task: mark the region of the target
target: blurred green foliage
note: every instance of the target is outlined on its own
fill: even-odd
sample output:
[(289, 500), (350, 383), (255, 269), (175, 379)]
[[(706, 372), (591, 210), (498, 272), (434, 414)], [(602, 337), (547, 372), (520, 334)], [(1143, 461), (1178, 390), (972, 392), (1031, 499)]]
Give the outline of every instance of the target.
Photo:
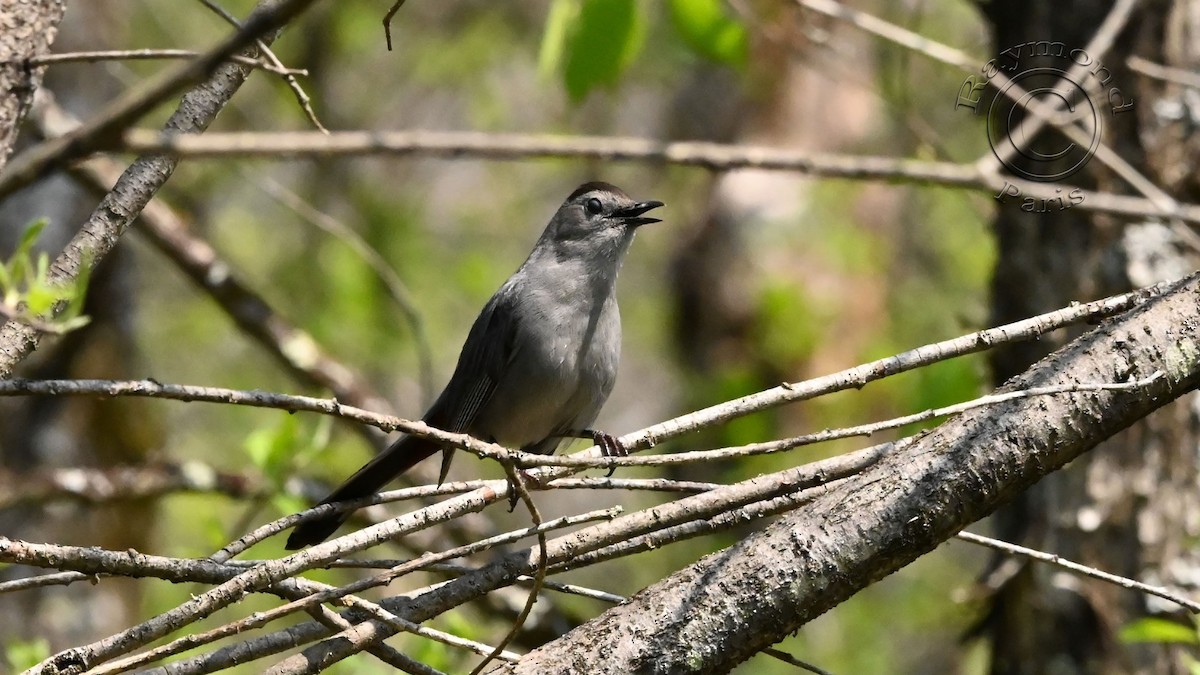
[(11, 641), (4, 645), (4, 656), (9, 672), (20, 672), (32, 667), (51, 656), (50, 645), (46, 639), (41, 638), (25, 641)]
[[(7, 261), (0, 261), (0, 302), (5, 308), (4, 315), (33, 322), (42, 330), (63, 333), (80, 328), (88, 323), (88, 317), (81, 315), (90, 276), (88, 272), (90, 266), (85, 260), (81, 266), (81, 272), (71, 283), (65, 284), (52, 281), (50, 277), (50, 257), (45, 251), (34, 253), (34, 246), (47, 223), (44, 219), (30, 224), (22, 234)], [(51, 311), (62, 302), (63, 307), (57, 315), (51, 315)]]
[(645, 38), (645, 21), (639, 0), (554, 0), (543, 36), (540, 61), (543, 72), (557, 69), (556, 62), (561, 59), (564, 87), (574, 100), (579, 101), (594, 87), (604, 85), (612, 86), (637, 55)]
[(735, 66), (743, 66), (748, 56), (748, 33), (744, 25), (729, 15), (726, 4), (718, 0), (670, 0), (667, 4), (673, 25), (689, 48), (715, 62)]
[(1168, 643), (1194, 645), (1200, 644), (1200, 636), (1196, 625), (1185, 625), (1173, 620), (1154, 617), (1147, 617), (1133, 622), (1123, 627), (1120, 632), (1120, 639), (1125, 642), (1136, 643)]

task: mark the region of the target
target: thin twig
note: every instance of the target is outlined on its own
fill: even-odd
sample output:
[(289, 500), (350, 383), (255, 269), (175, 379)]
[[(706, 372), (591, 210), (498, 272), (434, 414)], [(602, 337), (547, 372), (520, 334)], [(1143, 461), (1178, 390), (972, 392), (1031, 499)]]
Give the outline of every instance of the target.
[(297, 194), (271, 178), (264, 178), (258, 173), (243, 167), (243, 175), (256, 182), (270, 196), (305, 220), (346, 244), (372, 269), (381, 281), (408, 324), (415, 344), (422, 392), (425, 404), (431, 404), (435, 394), (432, 351), (425, 326), (412, 294), (395, 270), (375, 248), (353, 229), (317, 208)]
[(1106, 572), (1068, 560), (1056, 555), (963, 531), (954, 536), (958, 539), (1008, 553), (1055, 565), (1073, 573), (1108, 582), (1121, 587), (1135, 590), (1171, 601), (1185, 608), (1194, 614), (1200, 614), (1200, 604), (1171, 591), (1164, 587), (1150, 585), (1131, 579)]
[(98, 582), (100, 576), (93, 574), (85, 574), (77, 572), (60, 572), (29, 577), (0, 583), (0, 595), (53, 586), (64, 586), (88, 579), (94, 584)]
[(832, 675), (831, 673), (812, 664), (801, 660), (787, 653), (775, 648), (764, 649), (762, 653), (781, 661), (818, 675)]
[(316, 506), (297, 513), (288, 515), (261, 526), (228, 544), (209, 558), (220, 562), (226, 562), (260, 542), (298, 524), (327, 514), (359, 509), (364, 507), (404, 500), (465, 493), (486, 487), (490, 484), (483, 480), (447, 482), (440, 485), (424, 485), (383, 492), (361, 499)]
[(1144, 388), (1154, 383), (1164, 373), (1158, 372), (1148, 377), (1122, 383), (1083, 383), (1035, 388), (988, 395), (971, 400), (890, 419), (856, 426), (823, 430), (819, 432), (789, 438), (711, 450), (702, 450), (637, 457), (595, 458), (561, 457), (513, 453), (515, 460), (535, 462), (540, 466), (606, 467), (611, 466), (662, 466), (715, 461), (777, 453), (808, 445), (854, 437), (868, 437), (879, 432), (961, 413), (975, 408), (993, 405), (1020, 398), (1098, 391), (1118, 391)]
[(547, 482), (542, 486), (546, 489), (580, 489), (627, 490), (694, 493), (707, 491), (721, 487), (725, 484), (718, 483), (676, 480), (663, 478), (614, 478), (602, 477), (560, 478)]
[[(118, 60), (146, 60), (196, 58), (202, 55), (199, 51), (180, 49), (131, 49), (129, 50), (102, 50), (59, 53), (33, 57), (27, 61), (30, 65), (35, 66), (80, 62), (96, 62)], [(305, 76), (309, 74), (307, 69), (284, 68), (256, 59), (240, 55), (231, 55), (227, 60), (246, 66), (278, 74), (287, 74)]]
[[(313, 126), (323, 133), (329, 133), (318, 118), (311, 105), (311, 100), (293, 75), (285, 68), (283, 64), (266, 42), (260, 40), (256, 43), (264, 58), (275, 67), (273, 72), (279, 73), (293, 93), (299, 104)], [(234, 27), (239, 29), (243, 26), (234, 16), (218, 5), (212, 0), (199, 0), (204, 5)]]
[[(789, 383), (690, 413), (622, 437), (623, 446), (632, 450), (651, 447), (661, 441), (759, 411), (851, 388), (860, 388), (870, 382), (958, 356), (983, 351), (997, 345), (1031, 338), (1070, 324), (1123, 311), (1150, 299), (1169, 286), (1164, 283), (1145, 289), (1063, 309), (918, 348), (821, 377), (795, 383)], [(256, 391), (241, 391), (222, 388), (164, 384), (155, 381), (69, 380), (11, 380), (0, 381), (0, 395), (82, 395), (133, 396), (242, 405), (321, 413), (365, 423), (387, 431), (400, 430), (472, 452), (478, 456), (501, 461), (517, 461), (518, 466), (554, 465), (562, 460), (573, 466), (580, 463), (577, 458), (600, 455), (595, 447), (560, 459), (514, 451), (461, 434), (441, 431), (422, 422), (381, 415), (333, 400)], [(597, 463), (602, 467), (614, 466), (617, 458), (605, 458)], [(538, 479), (562, 477), (544, 472)]]
[(391, 21), (395, 15), (405, 3), (407, 0), (396, 0), (390, 9), (386, 13), (382, 21), (385, 32), (385, 38), (387, 50), (392, 51)]
[[(573, 584), (553, 581), (549, 579), (545, 579), (542, 584), (545, 589), (614, 604), (624, 601), (624, 597), (608, 592)], [(337, 568), (365, 568), (374, 569), (391, 567), (408, 561), (364, 560), (353, 559), (334, 562), (330, 567)], [(426, 566), (426, 571), (436, 572), (458, 576), (475, 571), (476, 568), (454, 563), (437, 563)], [(523, 584), (532, 585), (535, 580), (532, 576), (523, 575), (517, 577), (516, 582)]]
[[(997, 89), (1032, 113), (1010, 134), (1013, 144), (1001, 149), (991, 149), (971, 165), (985, 180), (990, 177), (994, 189), (996, 180), (1003, 180), (1021, 189), (1023, 194), (1038, 197), (1037, 193), (1027, 193), (1024, 185), (1008, 175), (1000, 179), (999, 166), (1015, 149), (1018, 141), (1030, 138), (1046, 124), (1052, 124), (1073, 141), (1089, 148), (1093, 140), (1070, 119), (1061, 119), (1056, 105), (1044, 104), (1039, 97), (1027, 96), (1025, 91), (1000, 70), (993, 75)], [(828, 16), (842, 20), (864, 31), (969, 73), (975, 73), (980, 64), (961, 51), (929, 39), (866, 12), (849, 7), (833, 0), (795, 0), (799, 5)], [(1181, 214), (1190, 208), (1181, 204), (1145, 176), (1106, 144), (1098, 142), (1093, 155), (1144, 196), (1149, 210), (1142, 213), (1141, 217), (1161, 217), (1170, 220), (1172, 231), (1191, 247), (1200, 250), (1200, 236), (1185, 226), (1184, 222), (1196, 222)], [(1088, 46), (1088, 54), (1107, 51), (1131, 15), (1139, 0), (1121, 0), (1115, 4)], [(1062, 188), (1064, 194), (1074, 187), (1058, 182), (1043, 184)], [(1084, 67), (1076, 64), (1069, 73), (1077, 75), (1072, 81), (1077, 80)]]
[[(136, 231), (147, 240), (217, 304), (241, 330), (258, 343), (297, 379), (328, 390), (338, 400), (355, 406), (386, 412), (392, 412), (391, 404), (373, 389), (367, 378), (330, 354), (307, 332), (282, 315), (238, 276), (228, 262), (206, 241), (195, 235), (180, 216), (162, 200), (154, 200), (145, 205), (140, 214)], [(70, 173), (87, 188), (100, 194), (106, 194), (122, 175), (117, 163), (107, 158), (95, 157), (71, 166)], [(49, 96), (39, 96), (38, 106), (31, 117), (41, 134), (48, 138), (64, 136), (80, 123)], [(386, 438), (380, 433), (367, 433), (368, 441), (381, 448)]]
[[(492, 651), (471, 671), (469, 675), (479, 675), (490, 662), (502, 654), (505, 647), (515, 639), (533, 608), (544, 584), (547, 572), (547, 545), (545, 533), (540, 531), (537, 536), (538, 552), (537, 565), (532, 584), (524, 605), (509, 630)], [(541, 514), (527, 488), (525, 476), (512, 464), (505, 464), (504, 467), (514, 490), (519, 499), (524, 503), (529, 512), (535, 528), (542, 522)]]
[(65, 500), (93, 504), (149, 499), (174, 494), (220, 494), (242, 499), (262, 497), (268, 493), (266, 483), (258, 476), (220, 471), (198, 460), (174, 463), (159, 462), (147, 464), (105, 467), (62, 467), (19, 474), (0, 469), (0, 509)]
[(1130, 56), (1127, 60), (1127, 64), (1131, 70), (1147, 77), (1193, 89), (1200, 89), (1200, 75), (1191, 70), (1159, 64), (1139, 56)]

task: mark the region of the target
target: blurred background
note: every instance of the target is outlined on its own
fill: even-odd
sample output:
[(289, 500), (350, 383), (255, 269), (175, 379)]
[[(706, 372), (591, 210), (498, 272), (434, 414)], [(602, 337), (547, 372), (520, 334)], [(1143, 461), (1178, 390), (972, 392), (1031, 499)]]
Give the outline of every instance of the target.
[[(252, 289), (406, 417), (417, 418), (448, 377), (471, 322), (494, 289), (520, 264), (557, 205), (582, 181), (609, 180), (639, 199), (663, 200), (662, 223), (642, 229), (618, 281), (625, 344), (617, 387), (596, 426), (616, 435), (783, 382), (821, 375), (913, 347), (1129, 288), (1128, 224), (1080, 212), (1026, 213), (986, 193), (906, 180), (860, 181), (755, 170), (720, 171), (662, 164), (551, 159), (496, 161), (459, 158), (367, 157), (184, 161), (158, 197)], [(316, 3), (273, 46), (285, 65), (309, 70), (299, 81), (330, 130), (458, 130), (573, 134), (749, 144), (796, 151), (970, 162), (989, 154), (983, 121), (953, 105), (967, 73), (783, 0), (689, 1), (555, 0), (531, 3), (412, 0), (395, 15), (389, 52), (380, 23), (387, 3)], [(155, 466), (217, 473), (229, 483), (222, 490), (90, 503), (68, 499), (13, 498), (1, 504), (0, 527), (13, 538), (201, 557), (263, 522), (301, 508), (365, 461), (373, 448), (360, 432), (313, 416), (216, 405), (91, 398), (0, 400), (0, 460), (13, 495), (25, 476), (53, 467)], [(1154, 609), (1128, 591), (1097, 591), (1024, 567), (993, 584), (990, 554), (953, 541), (817, 619), (779, 647), (834, 673), (1169, 672), (1185, 663), (1179, 653), (1117, 645), (1119, 630)], [(94, 278), (87, 309), (91, 325), (39, 350), (19, 374), (30, 377), (114, 377), (328, 396), (328, 391), (294, 377), (140, 234), (135, 227)], [(973, 398), (1061, 342), (1062, 336), (1019, 350), (960, 358), (851, 391), (757, 415), (671, 442), (671, 450), (722, 447), (882, 419)], [(1070, 543), (1085, 504), (1095, 505), (1088, 472), (996, 521), (994, 532), (1073, 556), (1133, 577), (1166, 567), (1159, 552), (1191, 571), (1191, 497), (1178, 497), (1149, 544), (1137, 514), (1151, 502), (1142, 489), (1123, 506), (1100, 509), (1104, 545)], [(10, 664), (102, 636), (183, 601), (196, 588), (153, 582), (105, 582), (0, 597), (0, 628)], [(1059, 2), (1052, 16), (1035, 3), (855, 2), (854, 7), (966, 52), (981, 66), (1007, 45), (1048, 38), (1084, 46), (1111, 6), (1103, 2)], [(210, 46), (229, 27), (199, 2), (70, 2), (52, 51)], [(1161, 136), (1170, 125), (1144, 96), (1190, 102), (1188, 87), (1151, 82), (1125, 67), (1131, 54), (1185, 66), (1197, 51), (1186, 26), (1168, 20), (1179, 8), (1156, 2), (1122, 32), (1106, 63), (1138, 98), (1139, 122)], [(50, 220), (39, 245), (55, 254), (95, 206), (97, 198), (64, 174), (4, 202), (1, 252), (37, 217)], [(54, 65), (44, 81), (59, 103), (80, 118), (165, 66), (156, 60)], [(627, 595), (743, 535), (744, 531), (690, 541), (568, 575), (567, 580)], [(228, 132), (312, 129), (281, 78), (257, 71), (211, 128)], [(883, 435), (733, 462), (620, 473), (731, 482), (888, 439)], [(1166, 167), (1146, 159), (1158, 137), (1113, 125), (1104, 131), (1126, 157), (1181, 200), (1195, 187), (1185, 152)], [(433, 625), (493, 642), (503, 635), (524, 591), (440, 618)], [(528, 648), (605, 609), (595, 601), (557, 596), (539, 607), (519, 647)], [(1185, 492), (1195, 489), (1193, 415), (1187, 405), (1160, 421), (1182, 466), (1159, 462)], [(546, 518), (606, 505), (612, 494), (576, 492), (537, 495)], [(457, 673), (468, 661), (436, 644), (400, 636), (390, 643), (437, 667)], [(329, 219), (365, 240), (396, 273), (391, 288), (345, 234), (327, 232)], [(496, 505), (472, 525), (496, 532), (528, 522)], [(1066, 657), (1066, 670), (1020, 666), (1008, 650)], [(496, 467), (460, 455), (452, 477), (500, 476)], [(759, 655), (737, 673), (791, 673), (795, 668)], [(387, 672), (380, 662), (361, 654), (329, 672)], [(1100, 166), (1076, 182), (1095, 189), (1122, 189)], [(211, 620), (223, 622), (269, 603), (252, 598)], [(253, 549), (250, 558), (282, 555), (280, 538)], [(638, 493), (619, 496), (630, 510), (661, 498)], [(243, 18), (254, 3), (228, 0), (222, 6)], [(1146, 430), (1124, 456), (1144, 452), (1154, 435)], [(175, 107), (172, 103), (138, 126), (157, 127)], [(1168, 236), (1166, 250), (1195, 267)], [(324, 572), (322, 579), (347, 581), (350, 572)]]

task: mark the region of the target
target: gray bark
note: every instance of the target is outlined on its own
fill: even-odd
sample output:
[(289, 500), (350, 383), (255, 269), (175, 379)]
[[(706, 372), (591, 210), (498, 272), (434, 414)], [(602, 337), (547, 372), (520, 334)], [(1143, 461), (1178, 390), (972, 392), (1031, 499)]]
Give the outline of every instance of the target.
[(32, 104), (34, 93), (40, 85), (45, 67), (28, 67), (25, 60), (48, 53), (65, 11), (65, 0), (33, 0), (27, 1), (5, 0), (0, 6), (0, 170), (2, 170), (13, 151), (20, 124)]

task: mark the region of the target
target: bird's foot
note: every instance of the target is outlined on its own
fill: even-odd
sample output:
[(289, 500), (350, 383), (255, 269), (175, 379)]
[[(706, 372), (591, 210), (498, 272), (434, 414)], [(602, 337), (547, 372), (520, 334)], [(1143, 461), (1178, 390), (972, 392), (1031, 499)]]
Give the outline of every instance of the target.
[[(630, 454), (618, 438), (601, 431), (587, 429), (584, 433), (590, 434), (593, 441), (600, 449), (602, 457), (626, 457)], [(609, 470), (606, 477), (611, 477), (615, 471), (617, 465), (612, 465)]]

